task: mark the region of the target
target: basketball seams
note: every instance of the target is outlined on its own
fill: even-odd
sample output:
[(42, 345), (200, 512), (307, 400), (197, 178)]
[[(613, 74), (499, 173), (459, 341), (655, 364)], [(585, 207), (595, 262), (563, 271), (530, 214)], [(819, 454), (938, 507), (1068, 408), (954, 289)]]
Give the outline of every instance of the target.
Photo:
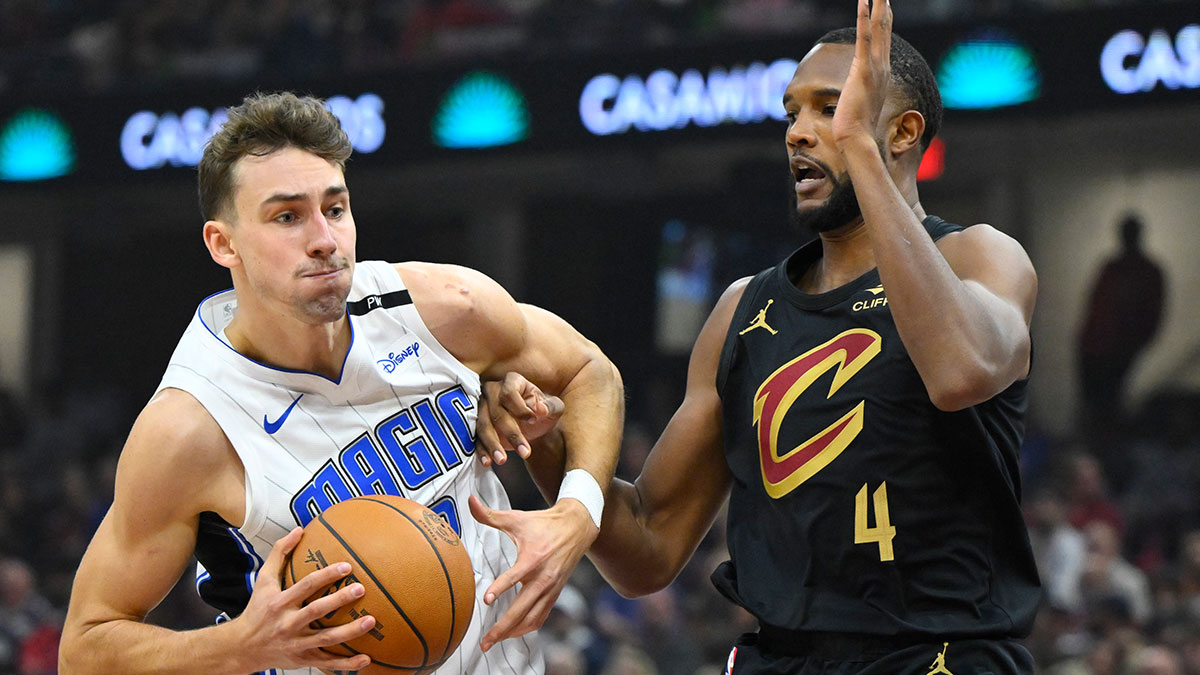
[[(421, 519), (421, 515), (429, 515), (419, 502), (412, 502), (412, 513), (405, 511), (402, 505), (390, 503), (391, 495), (361, 495), (353, 501), (371, 501), (384, 506), (399, 515), (419, 532), (435, 555), (442, 570), (450, 603), (449, 632), (440, 658), (431, 658), (431, 645), (389, 590), (382, 585), (380, 575), (385, 571), (373, 572), (364, 561), (369, 553), (356, 551), (349, 543), (348, 536), (338, 532), (327, 518), (328, 512), (317, 514), (314, 520), (319, 522), (327, 537), (332, 537), (331, 545), (335, 542), (362, 570), (365, 578), (370, 579), (395, 612), (405, 621), (412, 633), (420, 642), (423, 652), (421, 665), (408, 666), (372, 660), (372, 669), (407, 672), (413, 675), (426, 675), (446, 665), (454, 655), (460, 653), (457, 649), (461, 640), (455, 640), (454, 635), (459, 619), (455, 598), (454, 580), (459, 572), (458, 565), (453, 575), (449, 569), (450, 558), (439, 549), (440, 538), (428, 528), (429, 524)], [(297, 582), (297, 565), (294, 555), (297, 547), (289, 557), (284, 576), (289, 577), (291, 586)], [(343, 641), (339, 646), (352, 654), (364, 653)], [(314, 627), (327, 628), (323, 617), (313, 620)], [(464, 596), (460, 588), (458, 598)], [(477, 601), (478, 597), (472, 592), (472, 597)]]
[[(420, 642), (425, 654), (422, 666), (410, 669), (419, 670), (428, 667), (429, 655), (429, 646), (422, 634), (393, 597), (388, 589), (383, 586), (353, 548), (325, 519), (325, 512), (316, 517), (327, 529), (330, 533), (354, 559), (362, 570), (371, 580), (400, 616), (408, 625)], [(407, 670), (409, 667), (396, 666), (380, 663), (376, 664), (373, 659), (372, 665), (378, 665)], [(344, 643), (341, 644), (351, 651), (358, 652)], [(383, 503), (373, 499), (368, 499), (368, 501)]]
[[(436, 556), (443, 571), (449, 595), (450, 617), (450, 628), (446, 645), (441, 656), (435, 664), (429, 664), (426, 657), (426, 665), (442, 665), (447, 659), (457, 623), (456, 608), (454, 593), (454, 585), (444, 559), (437, 545), (427, 531), (422, 527), (408, 514), (385, 501), (367, 496), (363, 496), (362, 499), (383, 505), (399, 514), (409, 521), (423, 536)], [(424, 644), (423, 636), (418, 636), (422, 638), (422, 644)]]

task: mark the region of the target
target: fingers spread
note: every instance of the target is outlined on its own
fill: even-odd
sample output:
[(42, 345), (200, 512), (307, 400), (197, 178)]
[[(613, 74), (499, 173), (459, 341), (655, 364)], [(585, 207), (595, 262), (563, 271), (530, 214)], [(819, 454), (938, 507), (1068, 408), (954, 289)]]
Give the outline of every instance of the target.
[(545, 583), (531, 583), (523, 586), (517, 597), (493, 627), (481, 640), (481, 648), (486, 651), (497, 642), (509, 638), (519, 636), (539, 628), (547, 618), (557, 596), (557, 589), (551, 591)]
[(498, 529), (507, 531), (512, 525), (511, 518), (513, 512), (494, 509), (485, 505), (476, 495), (470, 495), (468, 502), (469, 510), (477, 522)]

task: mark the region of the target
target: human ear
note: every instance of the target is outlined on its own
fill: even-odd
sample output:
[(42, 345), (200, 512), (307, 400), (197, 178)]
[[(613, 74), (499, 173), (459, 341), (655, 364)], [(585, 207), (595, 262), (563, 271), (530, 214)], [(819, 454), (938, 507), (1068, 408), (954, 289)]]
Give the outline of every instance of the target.
[(919, 111), (909, 109), (896, 116), (891, 123), (888, 136), (888, 149), (891, 155), (898, 159), (915, 148), (919, 155), (921, 140), (925, 130), (925, 120)]
[(204, 224), (203, 233), (203, 238), (212, 258), (217, 264), (231, 269), (240, 265), (240, 260), (232, 234), (233, 227), (229, 223), (219, 220), (209, 220)]

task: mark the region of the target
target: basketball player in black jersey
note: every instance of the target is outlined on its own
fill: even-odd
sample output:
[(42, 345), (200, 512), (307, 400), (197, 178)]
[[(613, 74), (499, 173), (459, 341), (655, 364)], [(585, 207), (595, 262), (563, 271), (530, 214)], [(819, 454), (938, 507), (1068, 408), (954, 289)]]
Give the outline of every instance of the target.
[[(735, 283), (720, 298), (691, 353), (686, 396), (633, 484), (615, 481), (609, 489), (602, 530), (590, 554), (608, 581), (623, 594), (636, 597), (665, 587), (679, 574), (729, 495), (729, 559), (712, 574), (719, 591), (757, 616), (761, 629), (739, 640), (727, 662), (732, 675), (782, 673), (999, 675), (1032, 672), (1031, 656), (1015, 641), (1029, 632), (1040, 596), (1039, 582), (1019, 507), (1018, 449), (1022, 438), (1037, 276), (1020, 244), (986, 224), (962, 228), (925, 213), (915, 179), (921, 156), (940, 125), (941, 100), (928, 65), (908, 43), (891, 34), (891, 11), (887, 2), (858, 0), (857, 28), (831, 32), (803, 58), (783, 98), (787, 115), (786, 148), (795, 183), (797, 215), (820, 235), (773, 268)], [(538, 437), (530, 462), (552, 496), (562, 442), (550, 428), (560, 405), (512, 373), (487, 395), (493, 427), (480, 426), (480, 440), (493, 449), (530, 454), (527, 439)]]

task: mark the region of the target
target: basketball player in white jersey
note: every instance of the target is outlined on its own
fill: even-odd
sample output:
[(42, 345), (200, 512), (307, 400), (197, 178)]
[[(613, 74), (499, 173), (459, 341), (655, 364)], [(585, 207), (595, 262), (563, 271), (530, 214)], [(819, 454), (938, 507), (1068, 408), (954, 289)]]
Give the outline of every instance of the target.
[[(470, 269), (422, 263), (355, 262), (355, 231), (343, 169), (352, 148), (334, 116), (316, 99), (276, 94), (249, 96), (207, 145), (199, 174), (205, 243), (215, 262), (232, 270), (233, 289), (203, 300), (171, 359), (160, 386), (133, 426), (117, 468), (115, 499), (77, 571), (60, 652), (63, 673), (237, 674), (354, 671), (370, 663), (367, 656), (337, 657), (319, 649), (365, 634), (376, 622), (370, 615), (339, 627), (313, 630), (311, 621), (363, 594), (357, 582), (305, 607), (304, 599), (349, 572), (340, 560), (281, 591), (281, 570), (305, 523), (333, 503), (361, 494), (395, 493), (428, 505), (458, 530), (474, 565), (478, 596), (469, 632), (457, 652), (440, 656), (438, 673), (537, 673), (542, 667), (534, 636), (572, 570), (597, 534), (603, 493), (616, 463), (623, 407), (620, 376), (599, 349), (550, 312), (518, 304), (492, 280)], [(471, 459), (480, 381), (518, 370), (569, 403), (563, 426), (575, 438), (565, 489), (549, 510), (511, 512), (503, 488), (485, 463)], [(179, 579), (193, 554), (198, 558), (197, 585), (202, 596), (223, 613), (216, 626), (179, 633), (143, 621)]]

